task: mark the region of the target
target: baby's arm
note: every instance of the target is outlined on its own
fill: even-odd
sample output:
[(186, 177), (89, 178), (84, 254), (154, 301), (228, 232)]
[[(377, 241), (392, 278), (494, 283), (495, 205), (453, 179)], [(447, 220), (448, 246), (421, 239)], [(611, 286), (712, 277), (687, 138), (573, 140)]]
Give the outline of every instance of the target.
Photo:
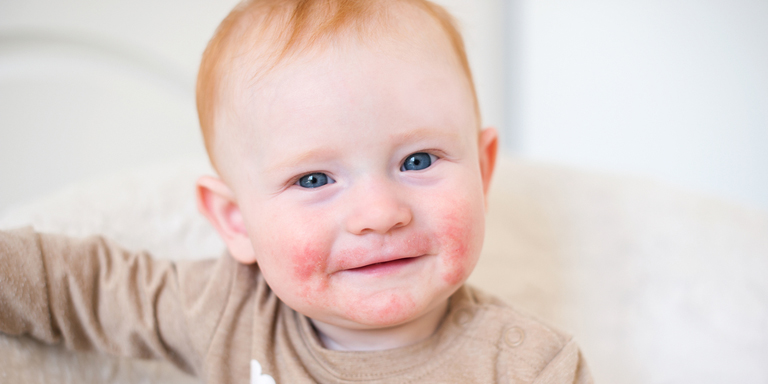
[(37, 234), (28, 229), (0, 233), (0, 332), (16, 335), (27, 335), (48, 343), (62, 343), (69, 349), (104, 351), (111, 354), (143, 358), (160, 358), (168, 360), (188, 372), (196, 372), (221, 312), (225, 300), (227, 284), (208, 284), (211, 277), (221, 266), (212, 261), (181, 264), (152, 260), (146, 253), (131, 253), (102, 238), (94, 237), (78, 240), (57, 236)]

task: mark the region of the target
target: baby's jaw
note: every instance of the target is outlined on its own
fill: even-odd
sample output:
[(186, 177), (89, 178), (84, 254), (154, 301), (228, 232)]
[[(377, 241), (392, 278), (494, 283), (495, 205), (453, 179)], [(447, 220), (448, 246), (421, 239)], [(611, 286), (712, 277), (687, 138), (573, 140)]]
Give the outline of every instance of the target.
[(368, 351), (383, 350), (399, 348), (414, 344), (429, 338), (438, 328), (448, 308), (448, 300), (446, 299), (437, 306), (421, 316), (408, 322), (393, 327), (369, 329), (354, 329), (342, 327), (310, 319), (323, 346), (328, 349), (343, 351)]

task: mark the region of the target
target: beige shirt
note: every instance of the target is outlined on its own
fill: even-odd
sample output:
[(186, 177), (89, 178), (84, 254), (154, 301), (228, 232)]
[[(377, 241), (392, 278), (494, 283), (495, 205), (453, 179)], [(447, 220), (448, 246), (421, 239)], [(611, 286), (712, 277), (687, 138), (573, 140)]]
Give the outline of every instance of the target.
[(591, 383), (592, 379), (576, 344), (565, 334), (517, 312), (496, 299), (469, 287), (462, 287), (451, 297), (449, 310), (436, 333), (426, 340), (407, 347), (383, 351), (351, 352), (334, 351), (323, 348), (307, 318), (284, 305), (272, 292), (255, 265), (241, 265), (227, 255), (217, 260), (190, 262), (153, 261), (146, 253), (129, 252), (98, 236), (80, 240), (41, 234), (25, 229), (0, 234), (0, 331), (17, 335), (25, 334), (49, 343), (64, 343), (68, 348), (97, 350), (116, 355), (165, 359), (211, 383), (487, 383)]

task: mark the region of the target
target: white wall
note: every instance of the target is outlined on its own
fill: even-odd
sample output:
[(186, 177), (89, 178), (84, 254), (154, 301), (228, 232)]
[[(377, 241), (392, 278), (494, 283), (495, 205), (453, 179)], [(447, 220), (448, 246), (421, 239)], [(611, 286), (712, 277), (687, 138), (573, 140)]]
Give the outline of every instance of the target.
[(514, 149), (524, 157), (614, 172), (641, 174), (768, 210), (768, 2), (760, 0), (648, 1), (583, 1), (518, 0), (510, 10), (510, 20), (520, 22), (510, 48), (517, 72), (512, 74), (511, 123)]
[(0, 181), (0, 211), (12, 204), (34, 199), (73, 182), (94, 178), (124, 170), (179, 159), (205, 159), (195, 111), (194, 81), (200, 56), (209, 37), (235, 1), (174, 0), (152, 1), (44, 0), (0, 1)]
[(504, 129), (506, 125), (507, 106), (506, 93), (507, 36), (505, 36), (505, 13), (506, 7), (505, 0), (484, 0), (478, 1), (456, 0), (433, 0), (443, 6), (456, 17), (465, 41), (466, 48), (478, 94), (482, 118), (484, 126), (491, 126)]

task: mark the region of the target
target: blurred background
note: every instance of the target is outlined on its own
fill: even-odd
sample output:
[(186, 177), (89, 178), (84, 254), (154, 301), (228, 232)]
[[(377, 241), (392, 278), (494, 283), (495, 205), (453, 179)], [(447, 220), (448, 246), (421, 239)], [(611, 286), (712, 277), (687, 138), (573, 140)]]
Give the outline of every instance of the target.
[[(606, 257), (587, 266), (600, 272), (598, 279), (577, 268), (570, 286), (570, 296), (586, 300), (585, 308), (617, 309), (615, 318), (585, 317), (585, 323), (562, 320), (576, 335), (603, 335), (604, 345), (583, 337), (580, 342), (593, 367), (609, 382), (678, 382), (695, 371), (717, 383), (724, 377), (740, 377), (763, 383), (767, 371), (753, 362), (766, 356), (766, 304), (765, 278), (768, 199), (768, 2), (764, 0), (631, 1), (438, 0), (456, 15), (464, 32), (485, 124), (500, 128), (504, 153), (545, 166), (537, 168), (559, 194), (542, 196), (540, 207), (525, 199), (508, 202), (524, 218), (536, 217), (531, 211), (561, 208), (569, 198), (586, 201), (572, 217), (586, 218), (584, 228), (564, 213), (561, 222), (574, 226), (573, 247), (564, 249), (574, 255)], [(0, 0), (0, 214), (71, 184), (162, 164), (206, 161), (194, 104), (194, 83), (200, 56), (215, 27), (237, 1), (231, 0), (24, 0)], [(686, 193), (649, 202), (646, 183), (620, 183), (620, 200), (604, 196), (604, 180), (547, 170), (546, 164), (603, 175), (620, 175), (661, 184)], [(675, 373), (686, 360), (688, 369), (678, 375), (620, 380), (647, 362)], [(534, 237), (531, 247), (518, 252), (543, 265), (552, 261), (538, 256), (557, 244)], [(500, 221), (520, 232), (546, 233), (550, 228), (537, 222), (510, 222), (505, 215)], [(650, 207), (647, 221), (613, 220)], [(733, 212), (720, 205), (687, 197), (688, 192), (740, 208)], [(616, 236), (612, 243), (605, 241), (614, 232), (636, 234), (645, 240)], [(497, 185), (526, 189), (514, 180), (497, 180)], [(529, 272), (522, 262), (514, 265), (521, 276)], [(636, 350), (645, 357), (631, 361), (629, 350)], [(532, 183), (529, 195), (542, 195)], [(595, 358), (616, 355), (619, 362)], [(530, 281), (548, 281), (530, 273)], [(613, 322), (633, 327), (607, 327)], [(599, 292), (614, 295), (604, 301)], [(625, 190), (641, 190), (635, 197)]]
[[(441, 0), (461, 21), (477, 83), (484, 122), (501, 129), (504, 151), (523, 158), (606, 172), (644, 176), (768, 211), (768, 2), (761, 0), (649, 1)], [(33, 199), (69, 183), (161, 161), (204, 157), (194, 106), (194, 80), (201, 52), (216, 26), (236, 1), (182, 0), (145, 1), (29, 0), (0, 1), (0, 211), (14, 203)]]
[[(504, 151), (519, 157), (601, 171), (645, 176), (768, 211), (768, 2), (761, 0), (650, 1), (616, 1), (442, 0), (461, 22), (476, 79), (485, 124), (501, 128)], [(176, 0), (151, 1), (29, 0), (0, 2), (0, 211), (16, 202), (32, 199), (74, 181), (173, 159), (204, 157), (194, 106), (194, 81), (200, 55), (211, 33), (236, 1)]]

